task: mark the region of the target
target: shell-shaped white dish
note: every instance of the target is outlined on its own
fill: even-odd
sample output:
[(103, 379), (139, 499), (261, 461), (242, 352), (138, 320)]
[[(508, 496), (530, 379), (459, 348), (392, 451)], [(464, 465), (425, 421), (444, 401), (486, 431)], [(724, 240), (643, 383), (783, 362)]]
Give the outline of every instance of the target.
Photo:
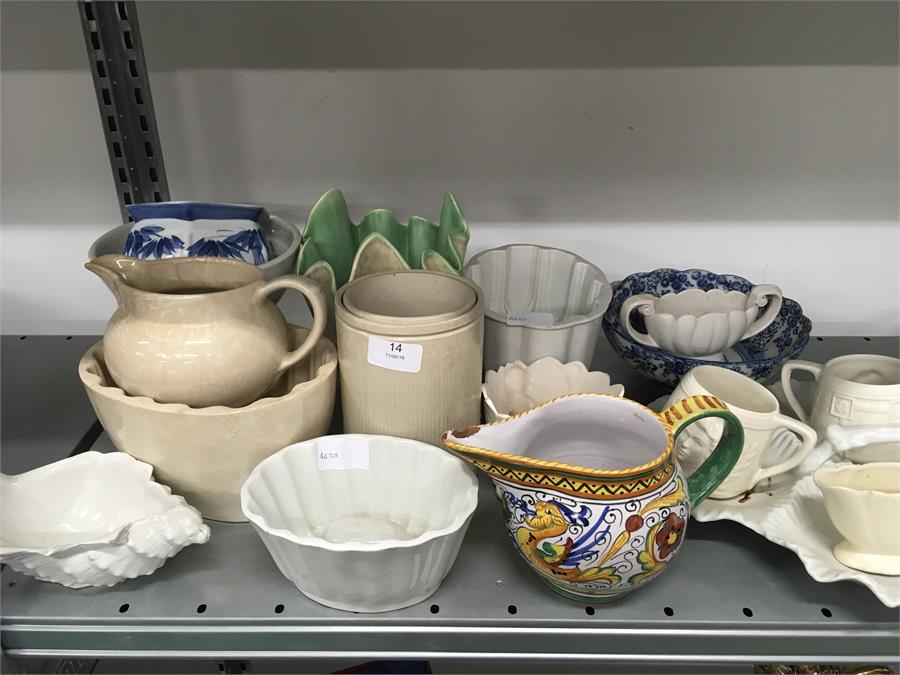
[(495, 370), (501, 365), (515, 361), (530, 363), (544, 356), (553, 356), (562, 362), (579, 361), (590, 365), (600, 329), (600, 320), (612, 298), (612, 289), (604, 273), (595, 265), (569, 251), (536, 245), (514, 244), (485, 251), (473, 257), (465, 267), (463, 274), (482, 288), (485, 300), (484, 368)]
[(588, 371), (583, 362), (577, 361), (564, 364), (552, 357), (544, 357), (529, 365), (517, 361), (500, 366), (498, 370), (487, 371), (482, 389), (486, 422), (504, 419), (566, 394), (581, 393), (602, 393), (618, 396), (624, 396), (624, 385), (611, 384), (609, 375), (601, 371)]
[[(740, 523), (775, 543), (795, 552), (812, 578), (821, 582), (852, 580), (869, 588), (884, 605), (891, 607), (900, 607), (900, 576), (889, 576), (861, 571), (845, 565), (835, 557), (834, 549), (844, 538), (835, 527), (827, 512), (823, 493), (812, 475), (799, 471), (800, 467), (794, 471), (781, 474), (757, 486), (752, 492), (730, 499), (706, 499), (692, 511), (692, 517), (701, 522), (726, 519)], [(838, 467), (838, 463), (828, 460), (823, 467)], [(890, 526), (896, 527), (896, 513)], [(814, 449), (811, 455), (823, 455)]]
[(402, 608), (424, 600), (436, 591), (454, 562), (477, 504), (478, 482), (472, 471), (460, 460), (429, 444), (385, 436), (351, 434), (325, 437), (294, 444), (263, 460), (252, 472), (241, 489), (241, 507), (269, 551), (279, 570), (306, 596), (326, 606), (354, 612), (379, 612)]
[(4, 523), (0, 537), (0, 558), (16, 571), (72, 588), (114, 585), (124, 580), (152, 573), (188, 544), (207, 542), (210, 532), (198, 512), (164, 486), (151, 480), (152, 466), (122, 453), (101, 453), (90, 451), (14, 476), (3, 475), (0, 494)]

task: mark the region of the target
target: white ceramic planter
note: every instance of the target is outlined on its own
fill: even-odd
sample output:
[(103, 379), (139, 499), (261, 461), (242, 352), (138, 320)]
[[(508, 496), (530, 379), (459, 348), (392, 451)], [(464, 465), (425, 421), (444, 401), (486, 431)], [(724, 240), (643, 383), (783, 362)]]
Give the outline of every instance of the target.
[(249, 476), (241, 491), (242, 507), (282, 573), (306, 596), (329, 607), (356, 612), (379, 612), (401, 608), (420, 602), (435, 592), (453, 564), (477, 504), (478, 480), (463, 462), (428, 444), (383, 436), (347, 435), (325, 437), (289, 446), (260, 463)]
[(609, 375), (600, 371), (589, 372), (582, 362), (577, 361), (564, 364), (552, 357), (544, 357), (529, 365), (518, 361), (502, 366), (496, 371), (490, 370), (486, 372), (482, 392), (484, 400), (484, 413), (486, 421), (490, 422), (523, 412), (560, 396), (577, 393), (602, 393), (618, 396), (624, 396), (624, 387), (619, 384), (611, 385)]
[(209, 537), (209, 528), (203, 524), (199, 513), (166, 487), (151, 480), (152, 467), (121, 453), (86, 452), (16, 476), (2, 476), (2, 501), (3, 527), (0, 536), (0, 559), (16, 571), (72, 588), (115, 585), (125, 580), (152, 573), (187, 545), (205, 543)]
[(486, 323), (485, 328), (484, 369), (496, 370), (501, 365), (515, 361), (530, 363), (542, 357), (551, 356), (562, 362), (580, 361), (589, 367), (600, 330), (600, 320), (612, 297), (612, 290), (604, 273), (596, 266), (574, 254), (564, 250), (532, 245), (514, 244), (485, 251), (473, 257), (462, 273), (481, 287), (484, 293)]
[(464, 427), (478, 424), (482, 366), (483, 304), (480, 288), (460, 277), (421, 271), (403, 271), (378, 274), (362, 277), (341, 288), (335, 298), (339, 362), (344, 430), (349, 433), (374, 433), (413, 439), (437, 445), (444, 430)]
[[(288, 444), (318, 436), (326, 432), (331, 419), (335, 395), (337, 356), (333, 343), (322, 337), (308, 356), (289, 370), (269, 395), (241, 408), (224, 407), (190, 408), (182, 404), (161, 404), (145, 397), (131, 397), (112, 384), (104, 366), (102, 343), (98, 343), (87, 352), (79, 364), (79, 373), (93, 407), (113, 443), (118, 449), (153, 465), (157, 479), (173, 488), (208, 518), (227, 521), (245, 521), (240, 508), (239, 491), (244, 480), (258, 462)], [(292, 326), (294, 344), (300, 344), (308, 334), (308, 329)]]

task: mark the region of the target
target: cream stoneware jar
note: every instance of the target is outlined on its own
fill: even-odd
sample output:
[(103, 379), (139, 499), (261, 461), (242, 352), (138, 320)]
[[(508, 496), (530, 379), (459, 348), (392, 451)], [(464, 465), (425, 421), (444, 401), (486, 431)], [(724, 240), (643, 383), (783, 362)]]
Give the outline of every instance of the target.
[(424, 271), (401, 271), (371, 275), (355, 280), (338, 291), (335, 302), (344, 432), (389, 435), (437, 444), (445, 429), (476, 424), (480, 418), (480, 400), (484, 320), (482, 292), (474, 283), (460, 277)]
[[(292, 275), (265, 282), (263, 271), (245, 262), (216, 258), (179, 258), (145, 261), (119, 255), (105, 255), (86, 263), (85, 267), (100, 276), (115, 296), (119, 306), (106, 327), (103, 341), (105, 365), (114, 382), (131, 396), (145, 396), (159, 403), (180, 403), (197, 408), (219, 405), (237, 407), (251, 403), (272, 386), (283, 372), (307, 356), (323, 333), (327, 310), (321, 290), (311, 281)], [(291, 334), (284, 317), (268, 296), (280, 289), (294, 289), (306, 297), (313, 312), (313, 325), (306, 340), (294, 350), (290, 349)]]

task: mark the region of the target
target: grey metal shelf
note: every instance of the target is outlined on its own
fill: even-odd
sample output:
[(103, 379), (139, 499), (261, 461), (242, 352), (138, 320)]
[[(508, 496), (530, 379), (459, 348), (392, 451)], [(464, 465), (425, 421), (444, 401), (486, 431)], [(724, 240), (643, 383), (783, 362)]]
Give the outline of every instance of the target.
[[(131, 580), (110, 589), (69, 590), (6, 570), (2, 573), (2, 645), (10, 656), (86, 658), (131, 657), (247, 659), (270, 658), (416, 658), (491, 661), (528, 659), (561, 662), (642, 662), (647, 664), (880, 663), (900, 661), (900, 614), (882, 605), (866, 588), (847, 582), (823, 584), (811, 580), (794, 554), (733, 523), (689, 523), (688, 540), (669, 570), (646, 588), (614, 604), (589, 606), (565, 600), (545, 588), (509, 546), (493, 490), (483, 481), (479, 507), (453, 570), (433, 598), (404, 610), (374, 615), (344, 613), (315, 604), (299, 593), (279, 572), (249, 524), (213, 523), (210, 543), (185, 549), (152, 576)], [(24, 467), (22, 455), (43, 442), (58, 442), (62, 432), (46, 419), (38, 398), (8, 402), (9, 393), (28, 386), (22, 377), (42, 382), (45, 389), (76, 377), (74, 366), (86, 345), (51, 337), (30, 343), (12, 337), (3, 339), (3, 460)], [(897, 354), (898, 342), (895, 338), (826, 338), (812, 341), (804, 357), (819, 361), (840, 353), (864, 352)], [(604, 344), (596, 361), (626, 386), (629, 394), (647, 401), (661, 393), (653, 384), (640, 382)], [(89, 416), (78, 426), (65, 426), (69, 447), (58, 446), (59, 456), (40, 455), (40, 464), (68, 454), (94, 420)], [(46, 370), (32, 354), (32, 368), (9, 369), (32, 344), (47, 352)], [(83, 393), (69, 384), (60, 385), (73, 409), (84, 409)], [(104, 433), (92, 447), (106, 452), (113, 448)], [(7, 423), (14, 427), (7, 445)]]

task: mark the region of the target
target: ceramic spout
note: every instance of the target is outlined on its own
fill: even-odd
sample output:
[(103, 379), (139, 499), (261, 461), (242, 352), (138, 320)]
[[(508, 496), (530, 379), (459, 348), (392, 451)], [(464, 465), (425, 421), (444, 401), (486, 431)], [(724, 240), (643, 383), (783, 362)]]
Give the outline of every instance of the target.
[(85, 264), (85, 268), (99, 276), (116, 298), (119, 303), (121, 303), (124, 289), (127, 285), (127, 271), (141, 262), (127, 256), (112, 254), (107, 254), (93, 259)]

